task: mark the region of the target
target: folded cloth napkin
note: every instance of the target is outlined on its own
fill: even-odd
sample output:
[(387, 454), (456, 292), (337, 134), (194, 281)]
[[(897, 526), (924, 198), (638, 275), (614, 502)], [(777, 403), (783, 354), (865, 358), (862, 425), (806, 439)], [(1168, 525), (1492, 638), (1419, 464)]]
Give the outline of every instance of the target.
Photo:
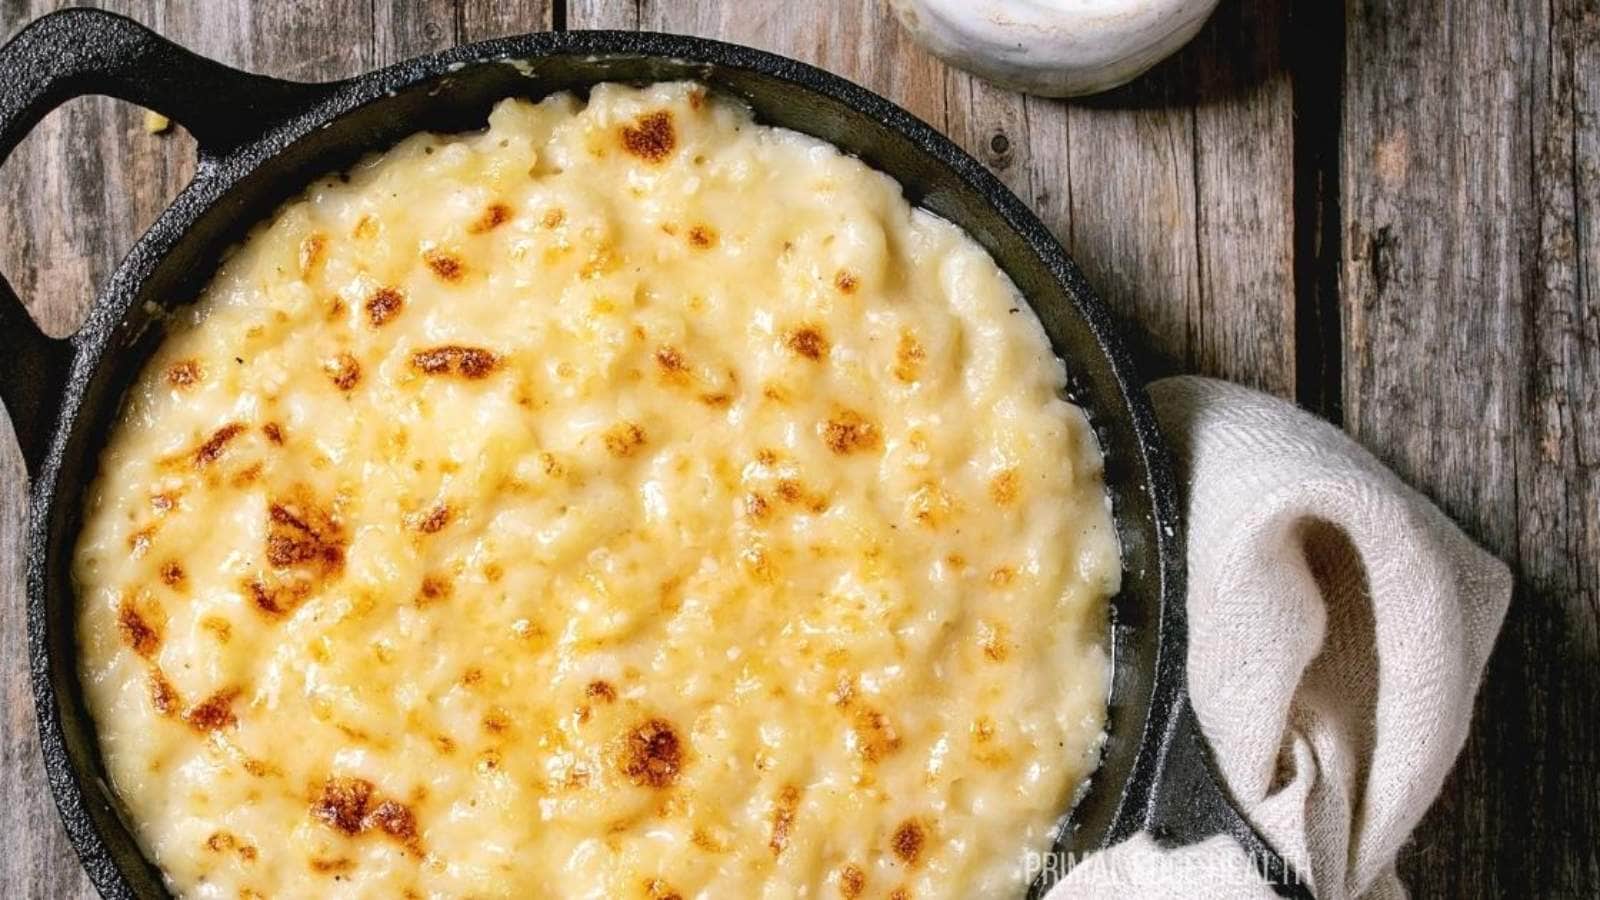
[[(1149, 389), (1186, 490), (1188, 535), (1189, 688), (1196, 714), (1226, 783), (1245, 815), (1323, 900), (1406, 897), (1394, 865), (1397, 852), (1428, 809), (1467, 737), (1476, 689), (1508, 604), (1512, 581), (1506, 567), (1475, 545), (1437, 509), (1336, 428), (1277, 398), (1218, 381), (1182, 376), (1157, 382)], [(1236, 844), (1224, 837), (1169, 851), (1142, 834), (1086, 859), (1069, 873), (1047, 900), (1086, 897), (1271, 897)]]

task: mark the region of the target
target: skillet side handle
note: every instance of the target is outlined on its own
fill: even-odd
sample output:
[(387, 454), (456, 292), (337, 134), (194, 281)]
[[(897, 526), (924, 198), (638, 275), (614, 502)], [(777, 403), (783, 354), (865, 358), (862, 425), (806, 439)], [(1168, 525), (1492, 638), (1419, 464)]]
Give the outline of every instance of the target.
[(291, 113), (307, 108), (333, 91), (333, 85), (292, 82), (243, 72), (194, 54), (126, 17), (93, 9), (73, 8), (46, 15), (29, 24), (0, 51), (0, 160), (47, 113), (68, 99), (88, 94), (103, 94), (150, 108), (181, 123), (196, 139), (203, 163), (221, 157), (260, 135)]
[(1197, 843), (1220, 834), (1227, 835), (1240, 845), (1259, 874), (1280, 897), (1313, 900), (1310, 886), (1297, 870), (1272, 848), (1242, 815), (1224, 787), (1185, 691), (1180, 697), (1169, 729), (1165, 737), (1161, 770), (1151, 799), (1145, 828), (1162, 847), (1176, 847)]
[(59, 402), (71, 364), (72, 350), (69, 341), (48, 337), (38, 328), (4, 277), (0, 275), (0, 399), (11, 419), (22, 454), (25, 468), (30, 479), (37, 474), (44, 458)]

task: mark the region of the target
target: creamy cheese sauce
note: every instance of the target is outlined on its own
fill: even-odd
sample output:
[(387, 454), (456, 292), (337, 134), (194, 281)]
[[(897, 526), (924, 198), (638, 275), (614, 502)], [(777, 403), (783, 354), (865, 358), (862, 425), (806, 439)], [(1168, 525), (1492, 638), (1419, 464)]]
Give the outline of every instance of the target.
[(198, 301), (173, 313), (168, 336), (131, 392), (101, 461), (74, 562), (83, 681), (111, 778), (143, 845), (183, 897), (604, 897), (622, 898), (999, 897), (1023, 892), (1025, 851), (1041, 849), (1097, 758), (1107, 690), (1106, 608), (1121, 574), (1098, 451), (1083, 413), (1062, 398), (1065, 370), (1015, 288), (984, 251), (950, 223), (908, 205), (895, 181), (813, 138), (755, 124), (746, 108), (681, 82), (499, 103), (482, 133), (416, 136), (306, 190), (232, 251)]

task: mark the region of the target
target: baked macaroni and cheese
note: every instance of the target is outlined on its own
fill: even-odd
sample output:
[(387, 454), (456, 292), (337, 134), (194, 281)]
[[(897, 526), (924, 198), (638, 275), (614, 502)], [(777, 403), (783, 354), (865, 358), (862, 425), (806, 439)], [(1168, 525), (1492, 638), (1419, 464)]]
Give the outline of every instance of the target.
[(1096, 761), (1107, 692), (1106, 613), (1121, 572), (1097, 448), (1083, 413), (1063, 399), (1064, 369), (1014, 286), (977, 244), (946, 221), (909, 206), (894, 181), (814, 138), (756, 124), (747, 109), (692, 83), (501, 102), (481, 133), (416, 136), (304, 191), (228, 256), (197, 302), (171, 314), (169, 334), (132, 390), (102, 459), (74, 562), (82, 677), (109, 773), (140, 842), (182, 897), (965, 898), (1021, 895), (1025, 851), (1042, 849)]

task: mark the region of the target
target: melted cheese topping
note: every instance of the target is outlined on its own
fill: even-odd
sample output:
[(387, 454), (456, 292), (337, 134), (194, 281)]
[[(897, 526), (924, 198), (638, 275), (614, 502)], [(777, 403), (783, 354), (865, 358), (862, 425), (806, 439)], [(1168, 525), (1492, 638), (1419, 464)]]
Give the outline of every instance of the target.
[(1121, 574), (1095, 445), (1082, 412), (1062, 399), (1063, 368), (1012, 284), (977, 245), (949, 223), (909, 206), (892, 180), (813, 138), (754, 124), (748, 110), (687, 83), (500, 103), (483, 133), (419, 136), (307, 189), (232, 253), (197, 303), (178, 312), (106, 447), (75, 560), (83, 680), (110, 774), (145, 848), (184, 897), (511, 897), (708, 897), (995, 897), (1022, 892), (1024, 851), (1041, 849), (1096, 758), (1107, 688), (1106, 603)]

